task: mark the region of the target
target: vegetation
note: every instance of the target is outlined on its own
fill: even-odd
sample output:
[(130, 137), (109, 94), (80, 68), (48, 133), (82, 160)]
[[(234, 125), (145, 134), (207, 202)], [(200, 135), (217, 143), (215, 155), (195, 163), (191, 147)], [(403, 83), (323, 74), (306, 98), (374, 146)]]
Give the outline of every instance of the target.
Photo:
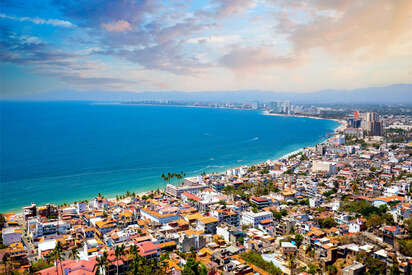
[(268, 262), (264, 260), (260, 254), (253, 252), (247, 252), (241, 254), (240, 257), (247, 262), (247, 263), (252, 264), (266, 271), (270, 274), (278, 275), (282, 274), (282, 271), (271, 262)]
[(53, 263), (48, 262), (42, 259), (40, 259), (31, 263), (31, 268), (30, 268), (33, 273), (53, 266)]
[(383, 262), (370, 256), (368, 256), (365, 261), (364, 263), (366, 266), (367, 270), (366, 274), (371, 275), (376, 275), (385, 274), (386, 272), (386, 264)]
[(302, 235), (298, 233), (299, 234), (295, 234), (295, 242), (297, 247), (299, 248), (303, 242), (303, 237)]
[(344, 211), (348, 211), (354, 213), (360, 214), (366, 218), (373, 214), (380, 215), (384, 214), (387, 210), (386, 206), (374, 207), (376, 206), (371, 205), (368, 201), (364, 200), (357, 200), (359, 201), (351, 202), (345, 202), (341, 209)]
[(103, 271), (102, 274), (106, 273), (107, 269), (108, 271), (108, 266), (109, 264), (107, 252), (105, 252), (107, 251), (103, 252), (103, 255), (96, 258), (96, 263), (94, 267), (95, 273), (96, 275), (100, 274), (102, 270)]
[(320, 228), (329, 228), (333, 227), (337, 225), (337, 223), (333, 218), (329, 217), (324, 219), (319, 219), (318, 221)]
[(406, 256), (412, 256), (412, 239), (408, 239), (410, 240), (399, 240), (399, 246), (400, 252)]
[(130, 247), (129, 251), (131, 258), (131, 262), (129, 268), (129, 272), (126, 273), (136, 275), (138, 274), (147, 275), (158, 275), (165, 274), (164, 266), (158, 261), (154, 259), (152, 260), (148, 260), (144, 257), (143, 257), (138, 254), (139, 250), (136, 246), (134, 246), (134, 245)]
[(172, 180), (172, 183), (174, 179), (176, 179), (178, 184), (186, 175), (182, 170), (180, 173), (167, 173), (167, 175), (163, 174), (161, 176), (162, 179), (166, 182), (170, 184)]
[(332, 195), (336, 193), (337, 193), (337, 189), (335, 188), (332, 189), (323, 193), (322, 195), (328, 198)]
[(0, 215), (0, 231), (5, 227), (6, 221), (6, 220), (3, 214), (1, 212)]
[(208, 275), (206, 267), (198, 262), (193, 258), (189, 258), (184, 266), (182, 273), (182, 275)]

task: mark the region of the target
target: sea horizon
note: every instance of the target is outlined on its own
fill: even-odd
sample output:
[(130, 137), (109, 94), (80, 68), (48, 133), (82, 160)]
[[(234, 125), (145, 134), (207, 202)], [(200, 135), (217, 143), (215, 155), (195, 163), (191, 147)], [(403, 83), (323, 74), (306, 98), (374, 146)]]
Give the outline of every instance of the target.
[[(91, 199), (99, 193), (107, 197), (114, 197), (127, 191), (137, 193), (163, 188), (166, 183), (160, 177), (162, 173), (185, 171), (187, 176), (196, 176), (202, 173), (221, 172), (240, 166), (256, 164), (271, 159), (276, 159), (302, 148), (315, 145), (325, 140), (325, 135), (334, 131), (339, 125), (337, 121), (297, 117), (285, 117), (267, 116), (258, 111), (251, 110), (223, 109), (170, 106), (149, 106), (113, 104), (97, 104), (93, 102), (2, 102), (4, 117), (3, 129), (0, 184), (3, 190), (0, 202), (0, 212), (19, 212), (23, 206), (33, 202), (39, 205), (47, 203), (61, 204), (81, 200)], [(55, 133), (59, 132), (59, 140), (54, 140)], [(103, 149), (107, 150), (107, 154), (103, 154)], [(163, 152), (164, 156), (157, 156)]]

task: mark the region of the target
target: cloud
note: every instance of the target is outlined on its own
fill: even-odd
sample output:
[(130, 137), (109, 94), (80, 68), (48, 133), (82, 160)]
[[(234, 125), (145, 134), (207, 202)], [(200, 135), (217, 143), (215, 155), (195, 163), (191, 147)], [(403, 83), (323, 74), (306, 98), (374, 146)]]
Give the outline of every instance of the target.
[(61, 12), (86, 30), (89, 37), (93, 38), (97, 44), (93, 47), (102, 49), (92, 52), (96, 54), (118, 57), (139, 65), (146, 69), (166, 71), (175, 74), (197, 74), (201, 69), (207, 67), (195, 57), (196, 53), (187, 52), (183, 44), (192, 35), (215, 27), (214, 19), (202, 20), (180, 9), (190, 7), (179, 5), (175, 8), (166, 6), (161, 1), (155, 0), (126, 1), (92, 0), (87, 2), (66, 0), (65, 1), (55, 0)]
[(0, 18), (7, 19), (15, 21), (24, 22), (29, 22), (40, 25), (50, 25), (58, 27), (72, 27), (74, 26), (71, 22), (63, 20), (57, 19), (44, 19), (36, 17), (37, 18), (25, 17), (19, 17), (11, 16), (4, 14), (0, 14)]
[(98, 52), (99, 54), (108, 55), (119, 57), (138, 64), (149, 70), (157, 70), (164, 71), (179, 75), (195, 75), (200, 73), (204, 69), (208, 68), (209, 64), (202, 63), (196, 57), (189, 55), (185, 55), (180, 52), (184, 42), (167, 41), (166, 42), (138, 49), (129, 50), (125, 49), (111, 50), (108, 52)]
[(220, 43), (222, 44), (231, 43), (231, 44), (239, 42), (241, 39), (242, 38), (238, 35), (213, 35), (209, 36), (205, 36), (193, 38), (188, 39), (187, 42), (190, 43)]
[(215, 15), (217, 19), (223, 19), (234, 15), (243, 13), (249, 9), (255, 7), (256, 4), (254, 0), (213, 0), (215, 1), (211, 1), (219, 6), (216, 8)]
[(102, 24), (103, 28), (110, 32), (119, 32), (128, 31), (132, 29), (130, 23), (124, 20), (119, 20), (119, 21), (109, 24)]
[(230, 52), (225, 55), (221, 57), (219, 61), (221, 65), (234, 71), (234, 72), (244, 74), (242, 73), (254, 72), (279, 66), (289, 66), (297, 64), (297, 59), (290, 57), (278, 56), (274, 54), (270, 48), (266, 47), (234, 47)]
[[(391, 1), (381, 0), (368, 0), (362, 1), (344, 0), (330, 1), (326, 0), (308, 1), (304, 1), (288, 0), (283, 2), (284, 6), (294, 9), (299, 9), (302, 11), (311, 11), (309, 14), (310, 17), (307, 23), (291, 23), (290, 16), (283, 19), (281, 14), (280, 18), (280, 26), (279, 30), (289, 35), (289, 40), (292, 44), (296, 53), (307, 52), (316, 48), (323, 49), (328, 53), (337, 56), (345, 56), (358, 53), (363, 50), (366, 55), (373, 57), (381, 55), (389, 49), (392, 45), (396, 45), (401, 40), (412, 39), (412, 34), (410, 26), (412, 25), (412, 1), (408, 0)], [(330, 10), (335, 11), (334, 16), (318, 12), (324, 10)]]

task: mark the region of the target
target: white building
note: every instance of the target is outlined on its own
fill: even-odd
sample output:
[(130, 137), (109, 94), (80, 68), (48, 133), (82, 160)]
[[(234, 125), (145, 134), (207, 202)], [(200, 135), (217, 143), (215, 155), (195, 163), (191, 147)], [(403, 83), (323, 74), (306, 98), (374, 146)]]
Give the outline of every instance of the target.
[(37, 238), (41, 237), (45, 235), (61, 234), (65, 234), (70, 228), (70, 224), (67, 223), (62, 221), (45, 222), (45, 223), (41, 222), (36, 218), (32, 218), (27, 221), (27, 231), (31, 238)]
[(204, 231), (204, 233), (209, 234), (214, 234), (216, 233), (216, 229), (218, 222), (219, 222), (217, 218), (213, 217), (202, 217), (204, 218), (200, 218), (197, 222), (197, 229), (200, 230)]
[(332, 162), (322, 161), (313, 161), (312, 172), (316, 172), (314, 173), (320, 172), (324, 172), (330, 175), (332, 174), (336, 174), (336, 163)]
[(360, 226), (359, 224), (355, 222), (352, 222), (348, 224), (348, 232), (351, 233), (356, 233), (360, 232)]
[(252, 212), (244, 212), (242, 213), (241, 224), (244, 225), (252, 225), (253, 227), (257, 227), (260, 222), (267, 219), (273, 220), (273, 215), (271, 212), (265, 211), (260, 212), (256, 213)]
[(176, 197), (180, 198), (181, 195), (185, 192), (196, 194), (198, 193), (205, 188), (206, 188), (206, 185), (193, 183), (189, 185), (177, 186), (171, 184), (167, 184), (166, 188), (166, 192)]
[(2, 236), (3, 244), (8, 245), (12, 244), (13, 243), (17, 243), (21, 242), (22, 231), (18, 228), (8, 227), (7, 228), (3, 228), (2, 232)]
[(54, 239), (48, 239), (50, 240), (45, 240), (41, 242), (38, 243), (38, 256), (40, 257), (42, 256), (42, 252), (52, 250), (55, 248), (57, 241)]
[(158, 223), (165, 224), (163, 223), (168, 223), (179, 219), (180, 217), (180, 215), (176, 213), (165, 213), (159, 212), (146, 208), (140, 210), (140, 213), (143, 219), (144, 218), (149, 219)]
[(86, 202), (77, 202), (76, 205), (76, 211), (78, 215), (79, 213), (79, 215), (84, 212), (88, 210)]

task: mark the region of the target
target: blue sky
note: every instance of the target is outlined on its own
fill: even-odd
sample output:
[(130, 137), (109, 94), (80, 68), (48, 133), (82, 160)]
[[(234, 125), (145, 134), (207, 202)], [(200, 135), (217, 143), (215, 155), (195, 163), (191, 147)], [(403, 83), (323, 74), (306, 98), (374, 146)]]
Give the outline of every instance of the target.
[(81, 1), (73, 0), (41, 0), (37, 1), (3, 0), (0, 6), (0, 70), (3, 96), (12, 96), (60, 90), (161, 91), (175, 90), (190, 91), (233, 90), (311, 91), (325, 89), (346, 89), (402, 83), (412, 83), (412, 0), (212, 0), (192, 1), (120, 0), (116, 1), (100, 0)]

